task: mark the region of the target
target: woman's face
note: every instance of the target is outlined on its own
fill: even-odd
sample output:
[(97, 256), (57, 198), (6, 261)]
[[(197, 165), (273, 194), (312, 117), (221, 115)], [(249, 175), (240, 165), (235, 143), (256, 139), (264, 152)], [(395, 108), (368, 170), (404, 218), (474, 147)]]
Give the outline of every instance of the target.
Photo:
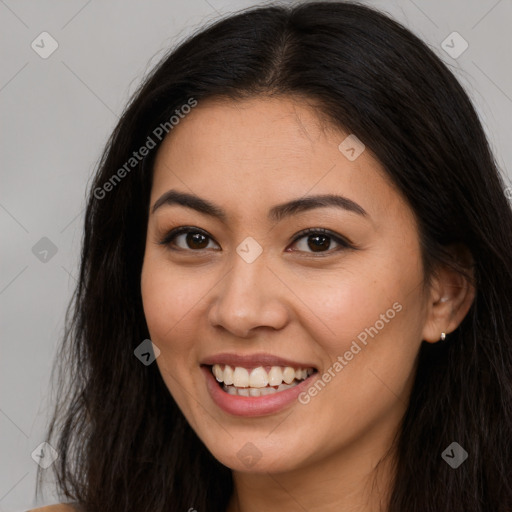
[[(366, 457), (377, 461), (388, 446), (406, 407), (417, 355), (427, 321), (427, 298), (424, 293), (418, 230), (411, 210), (387, 179), (381, 165), (348, 134), (323, 126), (312, 108), (300, 100), (257, 98), (240, 102), (203, 101), (172, 130), (159, 149), (154, 170), (146, 246), (141, 281), (144, 310), (152, 342), (161, 350), (156, 362), (167, 387), (194, 430), (220, 463), (239, 471), (277, 473), (344, 458)], [(168, 237), (171, 230), (186, 226), (189, 230)]]

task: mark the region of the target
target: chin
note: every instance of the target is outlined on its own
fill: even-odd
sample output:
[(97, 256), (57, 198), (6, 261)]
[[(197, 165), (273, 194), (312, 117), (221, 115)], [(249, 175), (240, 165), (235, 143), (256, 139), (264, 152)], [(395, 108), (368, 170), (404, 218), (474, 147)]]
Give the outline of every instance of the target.
[(265, 437), (269, 433), (258, 436), (223, 436), (228, 439), (223, 447), (213, 441), (205, 443), (207, 448), (220, 463), (235, 471), (258, 474), (281, 473), (295, 470), (304, 464), (307, 455), (300, 440), (295, 441), (287, 446), (282, 441)]

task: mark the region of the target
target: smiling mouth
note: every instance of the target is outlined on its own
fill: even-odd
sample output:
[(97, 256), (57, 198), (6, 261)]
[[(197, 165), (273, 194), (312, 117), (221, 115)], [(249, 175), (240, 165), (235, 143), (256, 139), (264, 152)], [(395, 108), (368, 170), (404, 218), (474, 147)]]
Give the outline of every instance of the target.
[(258, 397), (272, 394), (289, 389), (299, 384), (318, 371), (314, 368), (295, 368), (287, 366), (285, 367), (280, 366), (248, 368), (238, 366), (234, 367), (227, 365), (213, 364), (210, 369), (220, 387), (228, 394), (249, 397)]

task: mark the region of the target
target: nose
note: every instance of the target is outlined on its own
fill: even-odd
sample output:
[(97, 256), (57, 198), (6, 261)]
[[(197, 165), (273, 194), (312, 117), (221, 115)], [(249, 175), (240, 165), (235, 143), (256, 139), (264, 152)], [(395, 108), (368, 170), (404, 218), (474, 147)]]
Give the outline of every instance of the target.
[(282, 329), (288, 322), (289, 316), (286, 298), (287, 288), (267, 265), (263, 254), (251, 263), (247, 263), (236, 252), (233, 256), (233, 264), (227, 274), (215, 288), (216, 292), (210, 308), (208, 317), (211, 325), (215, 327), (221, 327), (228, 331), (238, 338), (250, 337), (253, 331), (266, 328), (276, 330)]

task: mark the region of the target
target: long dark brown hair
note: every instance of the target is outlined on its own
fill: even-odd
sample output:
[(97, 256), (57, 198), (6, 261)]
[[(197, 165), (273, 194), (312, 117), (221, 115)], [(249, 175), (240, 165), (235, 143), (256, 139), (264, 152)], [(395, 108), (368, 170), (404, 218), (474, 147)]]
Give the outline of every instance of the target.
[[(294, 96), (312, 99), (332, 125), (353, 133), (371, 150), (410, 205), (418, 220), (427, 283), (439, 263), (454, 264), (446, 248), (454, 243), (464, 245), (473, 256), (476, 297), (461, 325), (442, 343), (422, 344), (412, 396), (396, 441), (396, 472), (388, 512), (503, 512), (512, 510), (512, 212), (504, 192), (504, 186), (478, 118), (466, 93), (445, 65), (422, 41), (387, 16), (365, 6), (347, 2), (312, 2), (303, 4), (252, 8), (216, 22), (186, 40), (162, 59), (135, 94), (109, 140), (90, 189), (86, 213), (79, 281), (67, 314), (66, 331), (59, 354), (57, 407), (48, 428), (48, 439), (61, 455), (53, 466), (61, 499), (80, 503), (87, 512), (146, 512), (224, 511), (233, 489), (231, 470), (216, 461), (190, 427), (164, 384), (156, 364), (145, 366), (134, 356), (134, 350), (149, 334), (143, 312), (140, 285), (154, 158), (160, 143), (154, 131), (190, 100), (223, 97), (235, 100), (259, 95)], [(468, 459), (455, 470), (441, 458), (442, 451), (454, 441), (468, 451)], [(150, 136), (157, 144), (146, 156), (126, 166), (134, 152), (146, 144)], [(112, 179), (124, 167), (121, 180)]]

